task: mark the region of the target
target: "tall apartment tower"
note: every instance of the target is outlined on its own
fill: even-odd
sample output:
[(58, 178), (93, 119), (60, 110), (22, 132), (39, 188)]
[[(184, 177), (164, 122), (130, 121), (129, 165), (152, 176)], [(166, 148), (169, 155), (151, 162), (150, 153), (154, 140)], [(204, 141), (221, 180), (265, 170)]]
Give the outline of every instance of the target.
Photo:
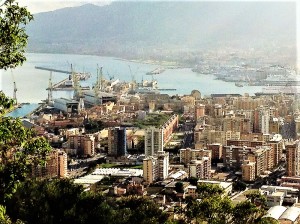
[(287, 176), (300, 176), (300, 146), (299, 141), (294, 141), (296, 142), (287, 143), (285, 147), (286, 147), (286, 151), (287, 167)]
[(270, 112), (269, 108), (261, 106), (255, 110), (254, 119), (254, 132), (257, 132), (265, 134), (269, 134), (269, 128), (270, 116)]
[(126, 129), (127, 128), (116, 127), (114, 128), (110, 128), (108, 131), (108, 154), (114, 156), (122, 156), (126, 155), (127, 151)]
[(66, 153), (63, 151), (59, 151), (58, 154), (58, 177), (63, 178), (64, 178), (68, 176), (67, 167), (67, 153)]
[(163, 129), (152, 127), (145, 129), (145, 155), (146, 157), (150, 156), (154, 156), (158, 151), (163, 151), (163, 144), (164, 140)]
[(58, 150), (52, 150), (52, 151), (48, 153), (46, 157), (46, 161), (44, 166), (38, 165), (32, 167), (32, 177), (39, 178), (39, 179), (56, 178), (62, 178), (67, 177), (67, 155), (65, 152)]
[(157, 155), (158, 167), (158, 177), (160, 180), (164, 180), (168, 175), (169, 163), (169, 153), (167, 152), (162, 151), (158, 151)]
[(199, 118), (206, 116), (205, 115), (205, 105), (201, 104), (197, 105), (195, 107), (195, 116), (194, 118), (196, 122)]
[(195, 177), (201, 179), (210, 179), (211, 177), (211, 161), (209, 157), (202, 157), (201, 159), (195, 160), (191, 160), (191, 161), (188, 165), (188, 169), (189, 177)]
[(245, 181), (254, 181), (256, 177), (255, 168), (255, 162), (250, 162), (249, 160), (245, 160), (244, 162), (243, 160), (242, 169), (242, 179)]
[(95, 155), (95, 137), (92, 135), (70, 135), (68, 139), (68, 142), (69, 148), (76, 149), (77, 149), (77, 154), (84, 156), (89, 156), (91, 157)]
[(89, 156), (91, 157), (95, 155), (95, 137), (92, 135), (85, 135), (83, 140), (83, 144), (81, 145), (83, 145), (82, 150), (83, 148), (83, 155), (85, 156)]
[(145, 158), (143, 161), (143, 178), (146, 182), (150, 184), (157, 180), (158, 176), (158, 163), (157, 158), (150, 156), (152, 157)]

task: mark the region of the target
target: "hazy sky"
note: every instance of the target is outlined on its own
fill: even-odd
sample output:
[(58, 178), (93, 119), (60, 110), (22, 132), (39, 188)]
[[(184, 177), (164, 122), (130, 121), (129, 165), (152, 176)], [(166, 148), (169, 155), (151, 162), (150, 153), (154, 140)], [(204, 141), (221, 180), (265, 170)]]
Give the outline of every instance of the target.
[(110, 0), (49, 0), (18, 0), (19, 4), (23, 6), (27, 6), (30, 12), (32, 13), (36, 13), (41, 12), (50, 11), (61, 8), (77, 6), (89, 3), (92, 3), (98, 5), (104, 5), (108, 4), (112, 1)]

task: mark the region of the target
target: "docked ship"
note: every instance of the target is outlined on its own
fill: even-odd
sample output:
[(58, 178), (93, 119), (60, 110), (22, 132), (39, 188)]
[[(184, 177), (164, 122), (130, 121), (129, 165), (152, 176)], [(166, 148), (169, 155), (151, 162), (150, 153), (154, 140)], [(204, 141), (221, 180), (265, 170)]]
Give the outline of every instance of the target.
[(145, 80), (139, 83), (136, 83), (130, 92), (132, 94), (159, 94), (160, 92), (157, 85), (158, 84), (156, 80), (148, 81), (149, 80)]
[(235, 83), (235, 86), (239, 87), (243, 87), (243, 84), (239, 83)]

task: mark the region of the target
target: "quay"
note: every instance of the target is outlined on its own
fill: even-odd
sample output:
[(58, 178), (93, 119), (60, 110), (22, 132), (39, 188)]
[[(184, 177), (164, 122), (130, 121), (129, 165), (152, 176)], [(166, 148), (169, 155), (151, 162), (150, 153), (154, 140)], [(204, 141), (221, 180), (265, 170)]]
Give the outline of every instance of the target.
[(165, 71), (166, 70), (161, 68), (157, 68), (151, 71), (146, 73), (146, 75), (156, 75), (161, 73)]
[(160, 91), (176, 91), (178, 89), (169, 88), (171, 89), (163, 88), (161, 89), (157, 89)]
[(298, 81), (258, 81), (260, 82), (254, 82), (248, 84), (251, 86), (300, 86), (300, 82)]

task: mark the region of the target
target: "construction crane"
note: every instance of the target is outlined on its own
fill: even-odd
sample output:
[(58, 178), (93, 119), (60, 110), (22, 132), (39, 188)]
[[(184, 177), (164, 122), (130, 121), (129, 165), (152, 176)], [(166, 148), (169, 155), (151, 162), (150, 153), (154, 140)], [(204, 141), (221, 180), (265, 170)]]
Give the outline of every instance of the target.
[(11, 73), (13, 81), (14, 88), (13, 91), (13, 97), (14, 105), (17, 105), (17, 95), (16, 97), (17, 89), (16, 84), (12, 69), (11, 68)]

